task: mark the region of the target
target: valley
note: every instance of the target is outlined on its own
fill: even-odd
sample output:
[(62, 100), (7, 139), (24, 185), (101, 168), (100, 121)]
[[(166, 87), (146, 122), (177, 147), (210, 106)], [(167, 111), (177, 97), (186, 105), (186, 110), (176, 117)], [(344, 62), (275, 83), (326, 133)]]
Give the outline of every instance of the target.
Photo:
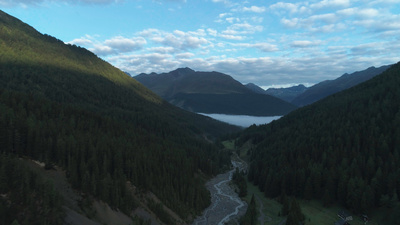
[(189, 68), (180, 68), (167, 73), (145, 73), (132, 77), (86, 49), (39, 32), (29, 25), (0, 10), (0, 224), (59, 224), (78, 225), (82, 224), (185, 225), (263, 224), (272, 225), (330, 225), (338, 221), (338, 211), (345, 210), (354, 215), (353, 225), (367, 224), (359, 218), (370, 218), (369, 225), (397, 225), (400, 212), (400, 63), (347, 74), (333, 81), (325, 81), (308, 88), (300, 85), (286, 89), (272, 89), (273, 96), (265, 93), (252, 83), (249, 88), (225, 73), (196, 71)]

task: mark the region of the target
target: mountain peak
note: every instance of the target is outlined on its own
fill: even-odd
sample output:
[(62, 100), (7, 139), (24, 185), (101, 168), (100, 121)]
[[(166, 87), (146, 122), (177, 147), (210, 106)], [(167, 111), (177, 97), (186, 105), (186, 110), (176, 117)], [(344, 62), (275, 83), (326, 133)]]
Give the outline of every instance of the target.
[(188, 74), (189, 73), (194, 73), (195, 71), (188, 67), (183, 67), (185, 68), (179, 68), (173, 71), (171, 71), (171, 73), (175, 72)]

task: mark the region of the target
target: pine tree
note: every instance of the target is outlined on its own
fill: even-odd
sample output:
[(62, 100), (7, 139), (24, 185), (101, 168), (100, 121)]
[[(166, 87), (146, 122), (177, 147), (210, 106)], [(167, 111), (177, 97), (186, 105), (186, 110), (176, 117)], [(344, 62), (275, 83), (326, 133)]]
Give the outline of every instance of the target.
[(286, 225), (299, 225), (299, 224), (304, 222), (305, 218), (305, 217), (301, 211), (300, 205), (299, 204), (295, 198), (293, 198), (291, 202), (290, 209), (286, 223)]
[(282, 197), (282, 202), (281, 215), (284, 216), (288, 215), (289, 214), (290, 206), (288, 198), (285, 193), (284, 193)]
[(257, 221), (257, 210), (255, 201), (254, 194), (253, 194), (247, 210), (245, 214), (242, 219), (241, 224), (246, 225), (255, 225)]

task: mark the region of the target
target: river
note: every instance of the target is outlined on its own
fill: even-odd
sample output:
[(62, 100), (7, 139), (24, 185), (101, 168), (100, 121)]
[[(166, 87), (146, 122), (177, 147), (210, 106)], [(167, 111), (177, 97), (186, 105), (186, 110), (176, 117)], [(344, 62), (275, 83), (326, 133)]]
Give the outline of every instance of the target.
[(219, 175), (207, 182), (206, 187), (210, 191), (211, 195), (211, 205), (204, 211), (202, 215), (194, 220), (193, 225), (222, 225), (230, 221), (234, 224), (239, 224), (238, 219), (245, 214), (247, 207), (247, 203), (241, 200), (238, 195), (230, 185), (233, 174), (237, 166), (241, 170), (246, 168), (246, 163), (235, 160), (232, 160), (233, 169), (228, 172)]

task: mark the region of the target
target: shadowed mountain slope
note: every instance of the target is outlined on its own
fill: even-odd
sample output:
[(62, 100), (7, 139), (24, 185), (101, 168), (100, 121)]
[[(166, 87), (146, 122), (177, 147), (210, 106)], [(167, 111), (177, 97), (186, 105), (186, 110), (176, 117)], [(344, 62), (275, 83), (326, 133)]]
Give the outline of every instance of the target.
[(299, 95), (291, 101), (291, 103), (300, 106), (308, 105), (328, 96), (338, 92), (349, 88), (366, 81), (379, 74), (380, 74), (391, 66), (382, 66), (377, 68), (371, 67), (365, 70), (352, 73), (353, 74), (345, 74), (338, 78), (334, 80), (330, 80), (324, 81), (310, 87), (303, 93)]
[(286, 88), (270, 88), (265, 91), (265, 93), (276, 97), (286, 101), (289, 102), (290, 102), (295, 98), (305, 92), (308, 88), (303, 85), (296, 85), (298, 86), (294, 86)]
[(295, 109), (296, 107), (286, 102), (272, 96), (257, 93), (247, 88), (239, 82), (233, 79), (231, 76), (217, 72), (199, 72), (186, 68), (181, 68), (170, 72), (159, 74), (154, 73), (148, 74), (140, 74), (134, 78), (169, 102), (175, 105), (192, 112), (213, 113), (240, 115), (269, 116), (283, 115)]
[(265, 94), (265, 90), (253, 83), (249, 83), (245, 85), (245, 87), (256, 93), (261, 94)]
[(244, 93), (251, 93), (241, 83), (235, 80), (231, 76), (217, 72), (197, 72), (189, 68), (180, 68), (168, 73), (156, 74), (158, 73), (143, 74), (133, 77), (138, 81), (163, 98), (169, 98), (178, 93), (190, 93), (213, 94)]

